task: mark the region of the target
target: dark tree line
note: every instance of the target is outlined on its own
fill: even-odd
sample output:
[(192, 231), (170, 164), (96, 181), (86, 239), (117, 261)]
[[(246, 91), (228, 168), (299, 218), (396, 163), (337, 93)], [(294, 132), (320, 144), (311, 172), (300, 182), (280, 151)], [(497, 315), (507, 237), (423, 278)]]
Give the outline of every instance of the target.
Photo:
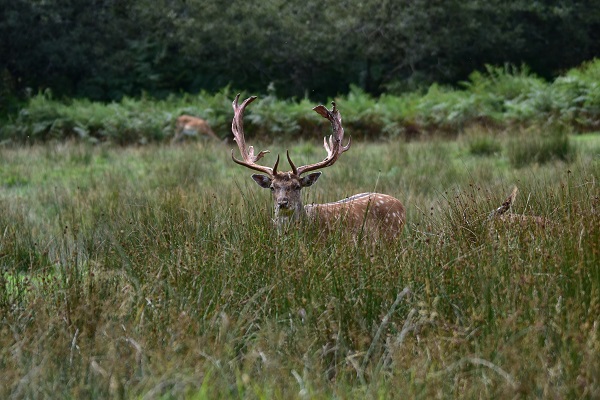
[(328, 2), (313, 0), (294, 2), (285, 0), (113, 0), (0, 0), (0, 96), (21, 94), (26, 87), (36, 91), (50, 88), (55, 95), (86, 97), (98, 100), (116, 100), (125, 95), (139, 95), (144, 92), (157, 97), (180, 91), (216, 90), (230, 83), (234, 88), (263, 92), (271, 82), (280, 96), (330, 96), (347, 91), (350, 84), (357, 84), (373, 95), (388, 90), (413, 89), (432, 82), (455, 83), (485, 64), (528, 64), (536, 74), (549, 78), (584, 61), (600, 55), (600, 3), (596, 0), (565, 1), (549, 0), (351, 0)]

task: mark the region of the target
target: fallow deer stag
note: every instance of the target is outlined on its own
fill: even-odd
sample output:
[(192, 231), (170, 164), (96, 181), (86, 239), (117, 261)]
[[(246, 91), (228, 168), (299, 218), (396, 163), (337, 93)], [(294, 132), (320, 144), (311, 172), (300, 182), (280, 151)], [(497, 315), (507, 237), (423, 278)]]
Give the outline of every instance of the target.
[(333, 133), (328, 140), (324, 137), (324, 147), (327, 153), (326, 158), (316, 163), (297, 167), (292, 161), (288, 150), (287, 158), (292, 170), (288, 172), (278, 171), (279, 154), (273, 168), (256, 164), (269, 150), (264, 150), (255, 155), (253, 146), (247, 147), (243, 128), (243, 117), (246, 106), (255, 100), (256, 96), (250, 97), (238, 105), (239, 93), (233, 102), (234, 116), (232, 122), (232, 131), (243, 160), (238, 160), (232, 151), (232, 160), (238, 164), (263, 173), (251, 175), (253, 179), (260, 187), (272, 190), (275, 212), (275, 221), (279, 231), (288, 222), (306, 219), (316, 222), (323, 230), (330, 231), (342, 220), (350, 228), (354, 236), (361, 233), (373, 237), (395, 238), (401, 233), (405, 220), (405, 208), (399, 200), (386, 194), (374, 193), (361, 193), (333, 203), (302, 205), (301, 189), (313, 185), (320, 176), (322, 172), (313, 172), (333, 165), (343, 153), (350, 149), (351, 140), (343, 146), (344, 133), (340, 113), (332, 101), (333, 109), (329, 110), (321, 104), (312, 109), (331, 122)]
[(182, 141), (187, 138), (196, 138), (203, 134), (209, 137), (220, 141), (221, 139), (215, 134), (206, 120), (188, 115), (181, 115), (176, 119), (175, 133), (171, 142), (174, 144)]

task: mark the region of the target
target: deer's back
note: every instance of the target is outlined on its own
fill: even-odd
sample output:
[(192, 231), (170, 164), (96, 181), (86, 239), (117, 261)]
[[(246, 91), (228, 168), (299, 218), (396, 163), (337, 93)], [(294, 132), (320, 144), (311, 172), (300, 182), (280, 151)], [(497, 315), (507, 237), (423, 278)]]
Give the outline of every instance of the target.
[(309, 217), (328, 229), (333, 229), (340, 224), (344, 224), (356, 234), (362, 232), (368, 235), (378, 235), (382, 233), (385, 237), (395, 238), (401, 233), (405, 220), (405, 208), (399, 200), (389, 195), (377, 193), (361, 193), (336, 202), (307, 205), (305, 209)]

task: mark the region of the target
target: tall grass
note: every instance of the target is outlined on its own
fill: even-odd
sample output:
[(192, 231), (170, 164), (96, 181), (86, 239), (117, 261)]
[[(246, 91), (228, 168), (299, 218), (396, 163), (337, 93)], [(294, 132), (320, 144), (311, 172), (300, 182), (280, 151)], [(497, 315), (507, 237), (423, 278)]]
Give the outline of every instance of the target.
[(508, 155), (512, 165), (518, 168), (531, 163), (544, 163), (556, 159), (568, 161), (573, 155), (573, 149), (569, 140), (568, 130), (565, 126), (552, 125), (545, 127), (541, 132), (539, 129), (531, 130), (515, 135), (508, 146)]
[[(120, 148), (93, 146), (76, 143), (0, 149), (3, 177), (20, 177), (20, 185), (0, 183), (0, 369), (2, 398), (85, 398), (259, 397), (274, 398), (539, 397), (597, 397), (600, 393), (599, 334), (600, 297), (599, 142), (594, 135), (573, 141), (574, 157), (514, 169), (503, 154), (474, 155), (469, 152), (469, 140), (373, 144), (358, 143), (306, 193), (307, 200), (332, 201), (349, 194), (375, 189), (401, 198), (408, 210), (406, 231), (397, 243), (356, 242), (341, 229), (324, 238), (308, 225), (277, 235), (272, 227), (270, 194), (254, 185), (247, 172), (230, 162), (229, 149), (209, 142), (175, 149), (155, 146)], [(541, 215), (554, 221), (545, 231), (533, 226), (490, 224), (486, 216), (503, 201), (515, 182), (521, 190), (514, 212)], [(302, 159), (319, 158), (323, 150), (308, 142), (291, 148)], [(502, 148), (507, 148), (511, 138), (499, 138)], [(284, 142), (271, 150), (286, 149)]]

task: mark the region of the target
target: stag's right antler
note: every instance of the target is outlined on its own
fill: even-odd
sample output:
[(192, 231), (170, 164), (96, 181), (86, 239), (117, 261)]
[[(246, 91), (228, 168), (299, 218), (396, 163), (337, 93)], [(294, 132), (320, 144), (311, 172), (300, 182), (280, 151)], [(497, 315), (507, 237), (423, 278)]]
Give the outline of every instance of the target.
[(337, 108), (335, 102), (331, 102), (333, 107), (331, 111), (321, 104), (312, 109), (325, 118), (329, 120), (332, 126), (333, 134), (329, 136), (329, 142), (325, 136), (324, 141), (324, 147), (327, 153), (326, 158), (320, 162), (313, 164), (296, 167), (291, 160), (288, 152), (287, 157), (294, 173), (299, 176), (304, 173), (331, 166), (335, 163), (341, 154), (349, 149), (351, 144), (351, 140), (344, 146), (342, 142), (344, 138), (344, 130), (342, 126), (341, 114)]
[(246, 147), (246, 145), (243, 128), (243, 116), (246, 106), (252, 102), (258, 97), (252, 96), (243, 101), (241, 105), (237, 105), (240, 95), (239, 93), (235, 98), (232, 104), (234, 111), (234, 117), (232, 121), (232, 132), (241, 154), (244, 161), (239, 160), (235, 158), (232, 150), (232, 157), (233, 161), (248, 168), (264, 173), (272, 177), (277, 174), (277, 168), (279, 161), (279, 155), (273, 168), (262, 166), (256, 163), (259, 160), (267, 153), (269, 153), (269, 150), (260, 151), (257, 155), (255, 155), (253, 146)]

